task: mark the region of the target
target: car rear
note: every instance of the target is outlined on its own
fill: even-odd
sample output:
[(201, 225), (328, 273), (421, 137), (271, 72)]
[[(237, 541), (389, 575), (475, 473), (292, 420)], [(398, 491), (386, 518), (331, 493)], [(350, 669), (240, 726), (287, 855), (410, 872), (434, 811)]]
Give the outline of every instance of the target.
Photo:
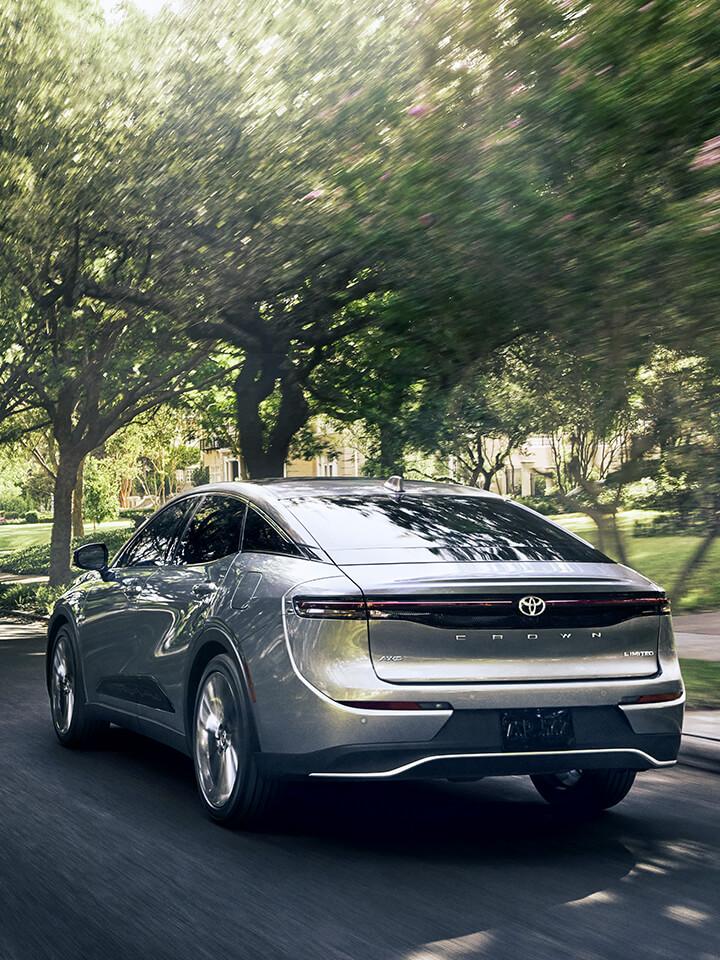
[(674, 763), (679, 745), (684, 693), (673, 642), (669, 602), (659, 587), (536, 513), (492, 495), (453, 486), (410, 484), (400, 493), (373, 486), (334, 488), (326, 484), (319, 493), (287, 496), (283, 505), (328, 555), (327, 575), (296, 584), (284, 599), (287, 647), (297, 674), (309, 692), (306, 705), (317, 725), (308, 741), (314, 748), (294, 757), (294, 770), (316, 776), (352, 778), (465, 777), (519, 773), (544, 774), (577, 769), (645, 769)]

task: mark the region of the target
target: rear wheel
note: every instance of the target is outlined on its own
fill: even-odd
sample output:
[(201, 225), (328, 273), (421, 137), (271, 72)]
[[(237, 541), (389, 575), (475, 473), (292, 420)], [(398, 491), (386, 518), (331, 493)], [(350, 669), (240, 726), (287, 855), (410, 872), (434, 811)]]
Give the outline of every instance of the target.
[(552, 805), (570, 812), (587, 813), (597, 812), (611, 807), (623, 800), (633, 785), (636, 774), (635, 770), (619, 769), (601, 769), (597, 770), (574, 770), (562, 773), (530, 776), (533, 784), (544, 799)]
[(231, 658), (223, 654), (214, 658), (205, 669), (198, 688), (195, 705), (193, 728), (193, 756), (199, 792), (204, 808), (212, 819), (230, 825), (249, 826), (260, 821), (268, 809), (275, 793), (275, 783), (261, 773), (256, 762), (257, 744), (249, 707), (238, 671)]
[(103, 729), (107, 728), (107, 724), (95, 717), (85, 701), (79, 666), (70, 629), (62, 625), (53, 640), (50, 656), (50, 681), (49, 686), (51, 714), (56, 735), (63, 746), (72, 748), (84, 746), (92, 743)]

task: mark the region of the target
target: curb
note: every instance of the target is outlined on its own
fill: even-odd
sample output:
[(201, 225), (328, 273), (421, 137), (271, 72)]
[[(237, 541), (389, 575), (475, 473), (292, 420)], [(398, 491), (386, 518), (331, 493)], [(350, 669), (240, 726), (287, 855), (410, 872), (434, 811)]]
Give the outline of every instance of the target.
[(720, 774), (720, 739), (693, 734), (683, 733), (681, 743), (681, 747), (678, 757), (678, 763), (685, 766), (692, 767), (716, 774)]
[(5, 619), (19, 619), (25, 621), (37, 622), (41, 624), (48, 624), (50, 616), (46, 614), (40, 614), (22, 610), (0, 609), (0, 620)]

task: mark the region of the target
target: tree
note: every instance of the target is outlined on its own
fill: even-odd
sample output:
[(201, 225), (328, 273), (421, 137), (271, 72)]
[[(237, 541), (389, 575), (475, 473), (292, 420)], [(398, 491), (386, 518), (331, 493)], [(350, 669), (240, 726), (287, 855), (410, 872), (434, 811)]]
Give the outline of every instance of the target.
[(716, 407), (720, 379), (716, 363), (696, 355), (684, 355), (669, 351), (659, 351), (654, 364), (644, 372), (641, 385), (644, 405), (655, 410), (664, 423), (664, 438), (659, 451), (659, 467), (666, 482), (672, 486), (675, 512), (690, 526), (698, 528), (701, 534), (699, 542), (679, 571), (672, 586), (671, 595), (675, 602), (680, 601), (690, 589), (693, 575), (704, 560), (720, 533), (720, 413)]
[(512, 453), (519, 450), (539, 425), (538, 406), (530, 385), (537, 371), (526, 363), (521, 346), (500, 351), (490, 360), (468, 372), (464, 380), (448, 393), (441, 419), (421, 422), (427, 437), (424, 445), (428, 452), (436, 452), (447, 464), (454, 464), (454, 473), (462, 483), (489, 489), (494, 479), (508, 464)]
[[(97, 43), (96, 28), (83, 3), (54, 10), (48, 3), (38, 4), (33, 16), (23, 17), (24, 4), (18, 1), (0, 15), (0, 85), (6, 93), (0, 117), (4, 130), (2, 161), (9, 173), (2, 185), (2, 266), (15, 291), (16, 343), (11, 347), (21, 357), (22, 379), (31, 393), (36, 419), (29, 427), (50, 426), (57, 450), (50, 570), (51, 586), (68, 580), (72, 498), (83, 459), (132, 419), (174, 397), (193, 383), (188, 372), (201, 370), (207, 350), (191, 348), (181, 326), (137, 303), (129, 294), (147, 280), (150, 238), (132, 218), (133, 203), (140, 203), (145, 189), (139, 178), (144, 158), (131, 134), (133, 107), (128, 98), (109, 111), (106, 102), (120, 68), (113, 45)], [(23, 111), (14, 109), (21, 99)]]
[(94, 527), (103, 521), (113, 519), (118, 516), (118, 499), (117, 482), (107, 462), (90, 456), (86, 461), (85, 468), (85, 481), (84, 502), (86, 515), (93, 523)]

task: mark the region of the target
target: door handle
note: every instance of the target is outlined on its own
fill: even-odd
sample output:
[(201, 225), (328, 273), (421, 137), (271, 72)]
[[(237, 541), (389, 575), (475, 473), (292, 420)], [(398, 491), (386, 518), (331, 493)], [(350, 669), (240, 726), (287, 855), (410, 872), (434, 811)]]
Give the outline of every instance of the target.
[(216, 593), (218, 588), (214, 582), (207, 581), (206, 581), (193, 585), (192, 592), (195, 597), (202, 598), (210, 597)]
[(123, 591), (128, 598), (134, 598), (138, 596), (142, 593), (143, 587), (141, 583), (125, 582), (122, 587)]

